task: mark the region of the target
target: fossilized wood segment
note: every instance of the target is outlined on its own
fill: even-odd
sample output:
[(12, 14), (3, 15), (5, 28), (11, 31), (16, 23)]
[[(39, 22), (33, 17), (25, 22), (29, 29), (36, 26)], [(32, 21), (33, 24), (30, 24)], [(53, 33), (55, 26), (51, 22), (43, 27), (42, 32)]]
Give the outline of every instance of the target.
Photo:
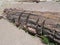
[(23, 11), (25, 10), (21, 11), (23, 10), (11, 9), (5, 9), (4, 12), (8, 20), (10, 20), (10, 21), (15, 23), (17, 27), (21, 25), (24, 26), (26, 26), (29, 30), (28, 31), (35, 34), (41, 35), (45, 34), (43, 35), (46, 35), (54, 40), (59, 43), (60, 43), (60, 24), (58, 24), (58, 21), (57, 23), (55, 19), (47, 18), (41, 15), (33, 14), (33, 12)]

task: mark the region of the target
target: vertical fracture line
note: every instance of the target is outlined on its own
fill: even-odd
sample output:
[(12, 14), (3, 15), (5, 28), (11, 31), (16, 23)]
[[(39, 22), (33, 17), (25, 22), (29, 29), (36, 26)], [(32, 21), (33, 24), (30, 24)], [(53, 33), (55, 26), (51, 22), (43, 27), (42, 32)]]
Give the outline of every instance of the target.
[(41, 35), (43, 35), (43, 30), (44, 32), (43, 27), (44, 29), (45, 20), (44, 20), (41, 25)]
[(26, 11), (21, 12), (21, 13), (18, 18), (18, 22), (17, 22), (16, 26), (19, 27), (21, 22), (20, 21), (22, 14)]
[(36, 22), (36, 34), (38, 34), (38, 27), (39, 17)]
[(54, 28), (53, 35), (53, 41), (55, 39), (55, 35), (57, 32)]
[(20, 21), (22, 14), (26, 11), (21, 12), (21, 14), (19, 16), (18, 21), (19, 26), (21, 22)]
[(30, 13), (29, 13), (26, 19), (26, 23), (25, 24), (27, 28), (27, 24), (29, 19)]

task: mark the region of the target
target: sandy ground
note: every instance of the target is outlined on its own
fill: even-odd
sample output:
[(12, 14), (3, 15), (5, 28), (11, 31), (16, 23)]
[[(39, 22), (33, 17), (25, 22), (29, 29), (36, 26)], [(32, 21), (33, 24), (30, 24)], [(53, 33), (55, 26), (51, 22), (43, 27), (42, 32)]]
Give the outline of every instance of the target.
[(25, 33), (21, 28), (20, 30), (11, 23), (10, 24), (7, 20), (1, 19), (0, 22), (0, 45), (44, 45), (38, 37), (34, 37), (30, 35), (27, 33)]
[(45, 11), (56, 12), (60, 12), (60, 2), (42, 2), (38, 3), (26, 2), (21, 3), (23, 2), (10, 2), (4, 1), (0, 1), (0, 11), (1, 13), (4, 9), (5, 8), (11, 8), (9, 7), (14, 8), (18, 8), (26, 10), (35, 11), (40, 11), (44, 12)]

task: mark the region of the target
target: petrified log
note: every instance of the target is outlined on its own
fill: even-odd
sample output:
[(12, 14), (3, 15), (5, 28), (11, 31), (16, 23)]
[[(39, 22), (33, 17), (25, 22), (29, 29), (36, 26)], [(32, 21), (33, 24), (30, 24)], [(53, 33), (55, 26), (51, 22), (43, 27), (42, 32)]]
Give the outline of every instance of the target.
[[(35, 34), (39, 34), (40, 36), (40, 34), (45, 35), (49, 36), (51, 38), (59, 43), (60, 43), (60, 25), (58, 21), (54, 19), (50, 18), (46, 18), (46, 17), (41, 15), (37, 15), (30, 12), (28, 14), (27, 11), (23, 11), (19, 10), (19, 11), (16, 9), (5, 9), (4, 12), (6, 15), (7, 19), (11, 20), (12, 22), (14, 18), (14, 22), (15, 21), (14, 23), (17, 25), (15, 26), (19, 26), (22, 25), (26, 27), (26, 25), (29, 30), (27, 30), (31, 33)], [(42, 12), (42, 14), (43, 14), (43, 13)], [(54, 33), (54, 31), (55, 31), (55, 32)], [(42, 34), (42, 33), (43, 33), (44, 34)]]
[[(36, 22), (36, 20), (39, 18), (39, 22), (38, 23), (40, 26), (43, 21), (46, 20), (44, 26), (49, 28), (52, 29), (60, 26), (58, 26), (59, 24), (57, 25), (57, 21), (53, 19), (51, 19), (50, 18), (49, 19), (44, 17), (44, 16), (41, 15), (36, 15), (31, 13), (30, 14), (29, 19), (28, 19), (29, 21), (28, 22), (30, 21), (30, 22)], [(21, 21), (22, 19), (26, 19), (29, 14), (29, 13), (26, 12), (23, 12), (23, 11), (19, 11), (17, 9), (11, 9), (11, 8), (10, 9), (6, 9), (4, 10), (4, 13), (6, 13), (6, 15), (7, 15), (8, 19), (12, 20), (12, 19), (16, 19), (15, 21), (17, 22), (20, 22), (20, 17), (21, 17)], [(17, 19), (19, 20), (17, 21)], [(22, 16), (19, 16), (22, 15)], [(31, 20), (31, 21), (30, 20)], [(57, 25), (57, 26), (56, 25)]]

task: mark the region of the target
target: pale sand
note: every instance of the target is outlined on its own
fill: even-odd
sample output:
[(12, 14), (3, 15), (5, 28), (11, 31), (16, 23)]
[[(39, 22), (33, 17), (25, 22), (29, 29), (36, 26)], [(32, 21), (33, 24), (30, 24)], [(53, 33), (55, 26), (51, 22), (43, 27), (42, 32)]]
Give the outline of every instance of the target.
[(35, 11), (39, 11), (46, 12), (44, 11), (55, 12), (60, 12), (60, 2), (45, 2), (35, 3), (29, 2), (31, 3), (27, 2), (22, 2), (24, 3), (20, 2), (10, 2), (4, 1), (0, 1), (0, 13), (3, 12), (4, 9), (7, 8), (18, 8), (26, 10)]
[(45, 45), (40, 41), (42, 40), (37, 37), (34, 37), (30, 35), (21, 29), (20, 30), (11, 23), (6, 20), (2, 19), (0, 21), (0, 45)]

